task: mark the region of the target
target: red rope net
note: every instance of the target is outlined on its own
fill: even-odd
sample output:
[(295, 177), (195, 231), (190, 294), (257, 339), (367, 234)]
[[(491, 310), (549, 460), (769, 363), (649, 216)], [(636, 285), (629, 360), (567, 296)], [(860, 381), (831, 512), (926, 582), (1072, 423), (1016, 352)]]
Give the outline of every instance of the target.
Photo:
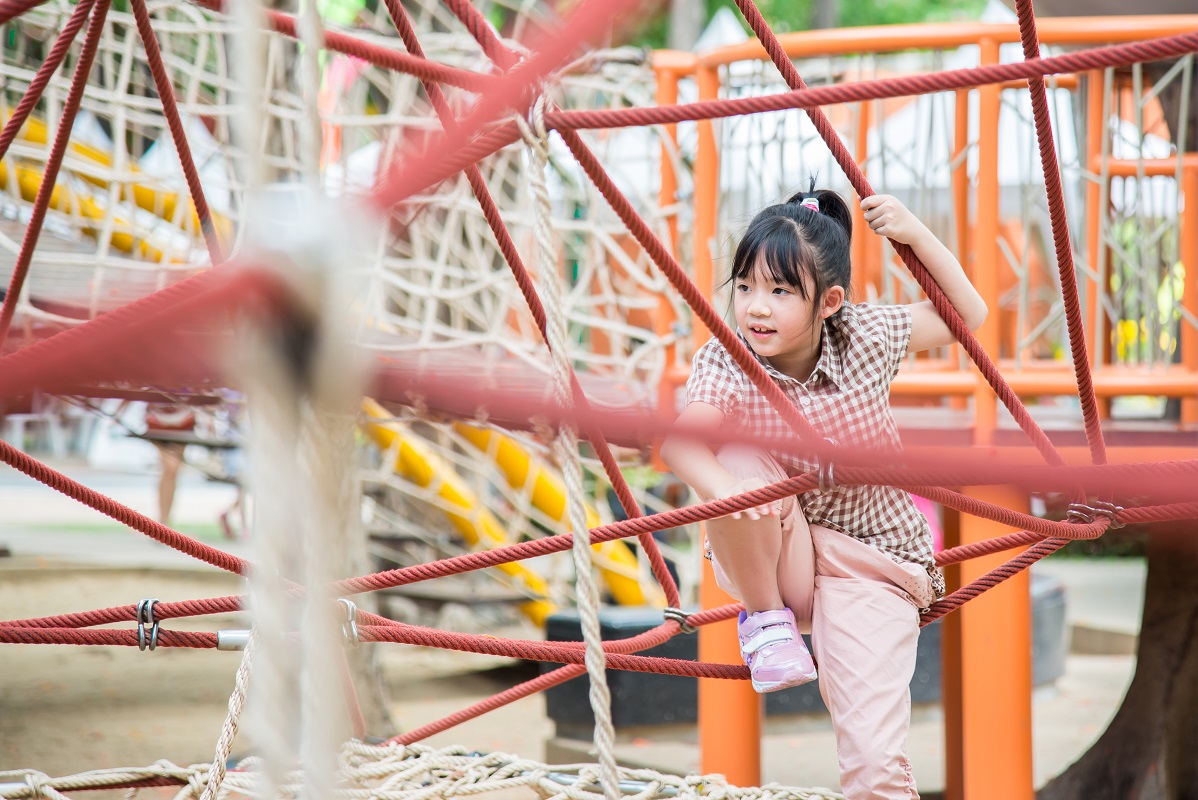
[[(1198, 51), (1198, 33), (1041, 59), (1030, 0), (1017, 0), (1025, 62), (808, 89), (751, 0), (736, 3), (792, 91), (765, 97), (603, 111), (550, 111), (545, 117), (637, 242), (793, 429), (797, 440), (760, 442), (776, 449), (796, 448), (834, 462), (838, 484), (889, 484), (913, 490), (947, 506), (1024, 530), (937, 554), (940, 566), (1020, 547), (1027, 550), (925, 610), (923, 624), (936, 620), (1074, 539), (1095, 538), (1114, 525), (1198, 517), (1193, 496), (1198, 460), (1109, 467), (1090, 375), (1060, 179), (1045, 95), (1044, 75), (1155, 60)], [(778, 389), (618, 188), (578, 134), (578, 129), (666, 123), (803, 107), (860, 196), (873, 192), (818, 105), (921, 93), (1013, 80), (1028, 79), (1049, 203), (1068, 332), (1093, 467), (1068, 467), (908, 246), (895, 244), (896, 250), (1047, 465), (1042, 467), (979, 461), (950, 451), (897, 454), (890, 464), (827, 444)], [(385, 1), (407, 55), (336, 32), (326, 33), (326, 47), (420, 78), (444, 131), (417, 152), (399, 152), (369, 199), (384, 210), (462, 169), (539, 328), (545, 334), (546, 312), (476, 162), (516, 139), (516, 126), (503, 118), (528, 112), (538, 84), (633, 6), (632, 0), (585, 1), (562, 27), (521, 55), (508, 48), (468, 0), (445, 1), (497, 68), (493, 74), (472, 73), (426, 60), (411, 20), (399, 0)], [(210, 354), (232, 314), (286, 315), (291, 301), (287, 289), (268, 274), (222, 266), (0, 358), (0, 398), (38, 389), (61, 392), (118, 380), (138, 384), (205, 379), (212, 374)], [(490, 420), (519, 427), (532, 419), (578, 426), (593, 445), (629, 518), (588, 531), (592, 544), (636, 535), (672, 608), (679, 606), (679, 593), (651, 534), (817, 488), (815, 474), (801, 475), (741, 496), (650, 515), (641, 512), (612, 454), (608, 440), (645, 444), (663, 436), (672, 420), (639, 418), (594, 409), (573, 374), (574, 408), (540, 407), (514, 390), (486, 399)], [(509, 640), (449, 633), (362, 613), (358, 632), (365, 641), (398, 642), (562, 663), (563, 667), (395, 739), (409, 744), (534, 692), (584, 674), (582, 643)], [(28, 269), (109, 0), (81, 0), (0, 136), (1, 158), (85, 22), (88, 30), (42, 187), (0, 314), (0, 345), (5, 340)], [(164, 544), (229, 572), (246, 573), (247, 563), (163, 526), (0, 442), (1, 461)], [(131, 605), (79, 613), (0, 622), (0, 643), (139, 645), (137, 632), (94, 627), (137, 620), (138, 608)], [(329, 590), (342, 595), (378, 590), (567, 550), (573, 538), (567, 534), (341, 581)], [(1004, 482), (1086, 496), (1139, 498), (1126, 510), (1100, 501), (1092, 521), (1052, 522), (979, 501), (943, 487)], [(144, 0), (133, 0), (132, 9), (213, 265), (223, 257)], [(380, 368), (374, 387), (381, 398), (410, 403), (414, 385), (427, 409), (474, 418), (478, 410), (465, 375), (431, 374), (393, 362)], [(604, 644), (611, 668), (713, 678), (745, 679), (746, 667), (637, 656), (682, 631), (682, 618), (671, 618), (640, 636)], [(156, 605), (156, 620), (225, 613), (243, 607), (244, 598), (230, 596)], [(161, 630), (157, 646), (216, 648), (216, 634)], [(441, 91), (442, 82), (481, 93), (470, 112), (456, 119)], [(739, 604), (686, 615), (685, 624), (697, 626), (734, 617)], [(276, 32), (296, 37), (296, 19), (270, 11), (267, 24)], [(0, 22), (37, 6), (36, 0), (0, 2)], [(222, 12), (224, 0), (194, 0), (200, 6)], [(143, 343), (135, 358), (120, 356), (133, 341)]]

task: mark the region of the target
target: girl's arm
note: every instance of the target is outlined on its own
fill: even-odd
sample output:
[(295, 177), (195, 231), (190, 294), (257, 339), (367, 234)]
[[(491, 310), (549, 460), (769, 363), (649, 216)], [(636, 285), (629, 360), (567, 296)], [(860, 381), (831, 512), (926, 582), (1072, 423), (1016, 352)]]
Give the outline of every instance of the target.
[[(984, 300), (969, 281), (957, 259), (921, 221), (897, 199), (889, 195), (875, 195), (862, 199), (861, 204), (866, 221), (875, 233), (909, 245), (923, 263), (970, 330), (975, 330), (984, 322), (988, 310)], [(930, 300), (908, 305), (912, 319), (912, 330), (907, 351), (913, 352), (950, 345), (956, 342), (956, 338), (941, 317)]]
[[(660, 452), (661, 458), (679, 478), (690, 486), (703, 501), (729, 497), (768, 485), (765, 480), (758, 478), (738, 479), (722, 466), (709, 446), (696, 439), (681, 437), (670, 437), (663, 442)], [(724, 423), (725, 413), (714, 406), (700, 402), (691, 402), (684, 408), (676, 422), (692, 430), (717, 429)], [(751, 520), (780, 512), (781, 501), (775, 502), (731, 514), (735, 520), (743, 514)]]

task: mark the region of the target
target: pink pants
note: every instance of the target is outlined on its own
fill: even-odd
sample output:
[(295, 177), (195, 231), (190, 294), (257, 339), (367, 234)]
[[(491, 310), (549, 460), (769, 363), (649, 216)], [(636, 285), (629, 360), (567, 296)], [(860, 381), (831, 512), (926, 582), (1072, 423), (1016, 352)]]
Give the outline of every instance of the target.
[[(914, 670), (919, 624), (918, 608), (928, 606), (934, 598), (927, 570), (916, 564), (896, 562), (882, 552), (850, 536), (818, 525), (809, 525), (792, 497), (783, 502), (781, 519), (783, 538), (777, 577), (782, 598), (795, 615), (801, 630), (811, 633), (821, 695), (830, 712), (836, 739), (842, 790), (846, 800), (907, 800), (918, 797), (906, 751), (910, 719), (910, 682)], [(720, 450), (719, 461), (738, 478), (756, 475), (773, 482), (787, 477), (779, 464), (765, 452), (734, 445)], [(718, 562), (712, 559), (717, 585), (735, 597), (741, 596)]]

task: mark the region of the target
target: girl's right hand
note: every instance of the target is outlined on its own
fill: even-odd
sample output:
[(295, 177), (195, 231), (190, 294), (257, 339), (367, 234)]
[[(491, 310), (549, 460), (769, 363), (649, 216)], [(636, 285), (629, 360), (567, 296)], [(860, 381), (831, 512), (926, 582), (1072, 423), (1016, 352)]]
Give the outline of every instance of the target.
[[(771, 484), (758, 476), (752, 476), (726, 486), (716, 499), (725, 499), (738, 496), (747, 492), (763, 488)], [(780, 499), (762, 505), (748, 508), (731, 514), (732, 519), (741, 519), (745, 517), (751, 520), (757, 520), (767, 516), (780, 516), (782, 501)]]
[(866, 221), (873, 233), (913, 246), (918, 238), (928, 233), (926, 226), (900, 201), (892, 195), (876, 194), (862, 199), (860, 203)]

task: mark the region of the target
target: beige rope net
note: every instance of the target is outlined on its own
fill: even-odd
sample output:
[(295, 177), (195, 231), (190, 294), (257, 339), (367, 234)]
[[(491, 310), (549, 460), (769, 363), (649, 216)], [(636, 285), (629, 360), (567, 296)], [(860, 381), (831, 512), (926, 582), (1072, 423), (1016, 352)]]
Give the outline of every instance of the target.
[[(189, 3), (149, 2), (151, 16), (225, 253), (245, 247), (249, 219), (262, 201), (287, 214), (304, 182), (315, 179), (326, 193), (348, 203), (370, 188), (395, 146), (441, 129), (418, 79), (333, 52), (322, 52), (315, 86), (304, 86), (305, 51), (296, 40), (272, 32), (260, 38), (261, 86), (248, 87), (235, 55), (239, 18), (213, 14)], [(208, 267), (208, 256), (131, 14), (112, 9), (60, 178), (64, 198), (52, 206), (19, 306), (16, 330), (74, 325)], [(550, 384), (550, 358), (465, 178), (458, 176), (417, 199), (338, 268), (357, 281), (351, 305), (356, 343), (374, 356), (420, 357), (435, 367), (463, 359), (528, 370)], [(681, 304), (556, 139), (546, 172), (555, 242), (549, 259), (559, 267), (569, 360), (585, 378), (588, 392), (603, 404), (649, 408), (676, 343), (690, 335), (684, 327), (654, 328), (664, 302), (675, 319), (688, 319)], [(428, 449), (448, 471), (426, 486), (398, 473), (388, 453), (364, 453), (365, 479), (373, 491), (362, 503), (367, 527), (421, 542), (424, 554), (442, 557), (476, 546), (440, 533), (450, 512), (438, 489), (448, 480), (468, 485), (478, 505), (502, 514), (506, 542), (569, 530), (565, 517), (533, 501), (534, 485), (512, 486), (496, 463), (454, 428), (411, 413), (395, 423), (405, 439)], [(44, 105), (2, 161), (0, 217), (0, 281), (7, 283), (70, 81), (78, 44), (46, 89)], [(544, 91), (561, 109), (652, 105), (655, 82), (644, 51), (625, 49), (595, 52), (568, 67)], [(74, 7), (66, 0), (51, 0), (6, 25), (0, 75), (0, 114), (10, 114)], [(648, 129), (587, 136), (592, 149), (607, 160), (625, 192), (662, 232), (676, 208), (659, 211), (656, 194), (662, 132)], [(532, 259), (535, 223), (526, 150), (517, 143), (479, 165), (520, 252)], [(428, 2), (410, 8), (428, 59), (485, 73), (491, 63), (442, 3)], [(650, 511), (672, 509), (642, 452), (620, 453), (642, 506)], [(325, 21), (326, 28), (405, 53), (382, 4), (348, 29)], [(543, 7), (525, 1), (482, 4), (516, 38), (541, 26)], [(588, 511), (603, 523), (614, 518), (603, 469), (582, 452)], [(565, 556), (541, 561), (549, 600), (555, 607), (573, 603), (573, 567)], [(598, 554), (603, 567), (656, 592), (647, 565), (635, 557), (614, 559)], [(509, 433), (528, 457), (556, 475), (556, 460), (546, 440)], [(310, 113), (315, 104), (323, 137), (318, 174), (312, 176)], [(693, 550), (691, 531), (678, 531), (663, 545), (680, 561)], [(238, 133), (239, 108), (248, 101), (256, 108), (255, 135)], [(446, 95), (456, 114), (469, 107), (475, 95), (446, 86)], [(680, 566), (683, 597), (694, 597), (695, 569)], [(378, 557), (411, 559), (392, 548)], [(397, 612), (420, 612), (395, 598)]]
[[(421, 800), (431, 798), (536, 796), (558, 800), (602, 800), (596, 764), (549, 765), (503, 753), (476, 754), (459, 747), (436, 749), (420, 745), (373, 746), (351, 741), (340, 750), (339, 775), (341, 782), (335, 796), (347, 800)], [(200, 799), (207, 784), (210, 765), (178, 766), (162, 760), (148, 767), (96, 770), (55, 779), (33, 770), (0, 771), (0, 799), (19, 800), (63, 797), (62, 792), (87, 788), (122, 787), (141, 779), (166, 778), (183, 784), (175, 800)], [(720, 776), (672, 776), (645, 769), (619, 768), (620, 793), (629, 800), (667, 798), (721, 800), (836, 800), (843, 795), (824, 788), (799, 789), (774, 785), (738, 787), (728, 785)], [(223, 777), (222, 796), (255, 796), (254, 759), (247, 759)], [(302, 773), (292, 772), (278, 788), (278, 797), (298, 797), (303, 783)]]

